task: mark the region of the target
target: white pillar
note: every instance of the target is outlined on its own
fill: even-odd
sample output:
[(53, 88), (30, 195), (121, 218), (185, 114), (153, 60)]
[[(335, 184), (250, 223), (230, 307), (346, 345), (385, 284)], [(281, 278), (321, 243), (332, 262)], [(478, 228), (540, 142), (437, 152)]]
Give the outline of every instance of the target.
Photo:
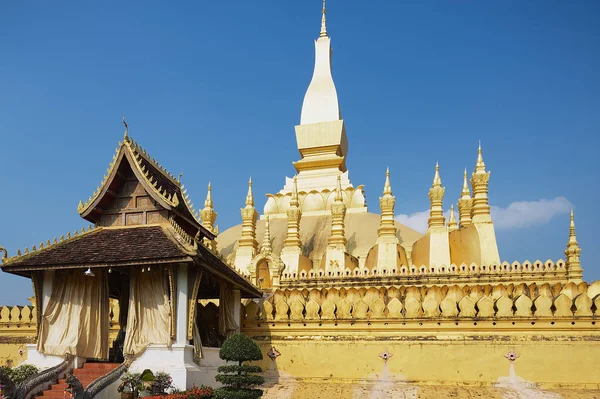
[(242, 317), (241, 319), (241, 294), (239, 289), (234, 289), (232, 290), (233, 296), (232, 294), (233, 300), (233, 308), (234, 316), (238, 323), (237, 330), (236, 328), (236, 333), (240, 333)]
[(188, 266), (185, 264), (179, 264), (177, 271), (177, 289), (176, 320), (176, 338), (175, 345), (182, 346), (188, 345), (187, 334), (188, 289)]

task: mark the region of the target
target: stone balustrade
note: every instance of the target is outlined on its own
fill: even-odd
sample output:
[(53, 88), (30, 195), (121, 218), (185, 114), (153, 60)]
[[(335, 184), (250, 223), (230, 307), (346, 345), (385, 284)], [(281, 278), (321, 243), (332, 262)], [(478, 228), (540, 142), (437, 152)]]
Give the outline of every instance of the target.
[[(37, 310), (35, 306), (0, 306), (0, 335), (2, 335), (2, 331), (11, 330), (21, 330), (24, 332), (29, 332), (33, 335), (35, 335), (37, 327)], [(119, 329), (119, 319), (120, 309), (118, 301), (111, 299), (109, 304), (110, 308), (109, 317), (111, 336), (115, 336)]]
[(529, 284), (465, 285), (436, 285), (428, 287), (402, 286), (387, 286), (367, 288), (280, 289), (275, 291), (271, 297), (261, 303), (249, 302), (245, 307), (245, 321), (298, 321), (382, 319), (464, 318), (469, 319), (504, 318), (562, 318), (595, 317), (600, 315), (600, 280), (590, 284), (584, 283)]
[(569, 278), (568, 269), (565, 261), (561, 259), (555, 262), (551, 260), (544, 262), (537, 260), (533, 262), (526, 261), (522, 263), (516, 262), (511, 263), (505, 262), (498, 265), (489, 265), (466, 264), (435, 267), (417, 266), (413, 265), (407, 266), (376, 269), (359, 268), (331, 271), (317, 269), (295, 273), (281, 273), (280, 288), (298, 288), (318, 286), (334, 286), (343, 281), (359, 282), (366, 286), (373, 285), (375, 281), (385, 281), (396, 284), (426, 285), (431, 284), (460, 284), (469, 283), (476, 284), (520, 281), (529, 282), (566, 282)]

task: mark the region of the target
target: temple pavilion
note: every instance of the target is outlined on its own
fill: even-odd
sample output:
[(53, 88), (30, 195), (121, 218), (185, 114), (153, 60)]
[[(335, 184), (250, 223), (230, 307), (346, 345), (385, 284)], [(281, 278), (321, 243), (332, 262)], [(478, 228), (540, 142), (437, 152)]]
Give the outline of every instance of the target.
[[(125, 134), (99, 187), (85, 203), (80, 202), (78, 210), (81, 217), (94, 225), (45, 242), (3, 260), (2, 268), (4, 272), (20, 275), (32, 279), (37, 309), (37, 345), (28, 348), (28, 361), (43, 367), (53, 366), (61, 362), (65, 354), (70, 354), (84, 361), (88, 359), (119, 362), (128, 357), (134, 360), (133, 369), (161, 369), (170, 371), (177, 386), (183, 388), (199, 382), (200, 369), (198, 364), (207, 350), (202, 342), (218, 347), (228, 335), (240, 331), (241, 299), (262, 297), (261, 291), (224, 262), (214, 250), (215, 233), (202, 225), (193, 209), (183, 184), (158, 163), (136, 142), (129, 136), (126, 125)], [(120, 332), (114, 342), (109, 337), (109, 301), (117, 301), (120, 306), (119, 322)], [(197, 305), (200, 300), (218, 300), (218, 311), (209, 315), (197, 313)]]

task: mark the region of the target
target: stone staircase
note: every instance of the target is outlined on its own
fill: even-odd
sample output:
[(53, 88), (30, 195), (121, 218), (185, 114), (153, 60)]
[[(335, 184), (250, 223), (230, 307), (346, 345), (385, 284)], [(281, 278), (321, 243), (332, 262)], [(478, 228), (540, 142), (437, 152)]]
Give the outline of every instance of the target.
[[(97, 363), (89, 362), (84, 364), (82, 368), (73, 369), (73, 375), (77, 377), (85, 389), (93, 381), (108, 373), (118, 367), (119, 363)], [(58, 399), (69, 398), (65, 396), (66, 380), (64, 379), (59, 379), (57, 383), (53, 384), (46, 390), (40, 393), (40, 397), (47, 399)]]

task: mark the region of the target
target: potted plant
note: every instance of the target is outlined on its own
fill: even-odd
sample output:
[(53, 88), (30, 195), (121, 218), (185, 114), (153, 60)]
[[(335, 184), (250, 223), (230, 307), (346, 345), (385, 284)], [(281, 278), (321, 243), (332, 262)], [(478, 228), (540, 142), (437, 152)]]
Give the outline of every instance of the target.
[(121, 382), (117, 390), (121, 395), (121, 399), (135, 399), (139, 397), (139, 393), (141, 385), (141, 373), (137, 373), (125, 372), (121, 377)]
[(262, 369), (257, 365), (244, 364), (244, 362), (262, 360), (263, 356), (259, 346), (250, 338), (242, 334), (234, 334), (226, 340), (220, 350), (219, 354), (220, 358), (229, 362), (236, 362), (239, 364), (231, 365), (230, 364), (218, 367), (219, 374), (216, 376), (216, 380), (225, 386), (215, 389), (213, 399), (258, 399), (263, 395), (263, 391), (257, 387), (264, 383), (264, 377), (258, 374), (262, 373)]
[(164, 372), (157, 372), (153, 377), (150, 395), (155, 396), (160, 396), (167, 395), (168, 391), (174, 388), (173, 383), (172, 377), (168, 373)]

